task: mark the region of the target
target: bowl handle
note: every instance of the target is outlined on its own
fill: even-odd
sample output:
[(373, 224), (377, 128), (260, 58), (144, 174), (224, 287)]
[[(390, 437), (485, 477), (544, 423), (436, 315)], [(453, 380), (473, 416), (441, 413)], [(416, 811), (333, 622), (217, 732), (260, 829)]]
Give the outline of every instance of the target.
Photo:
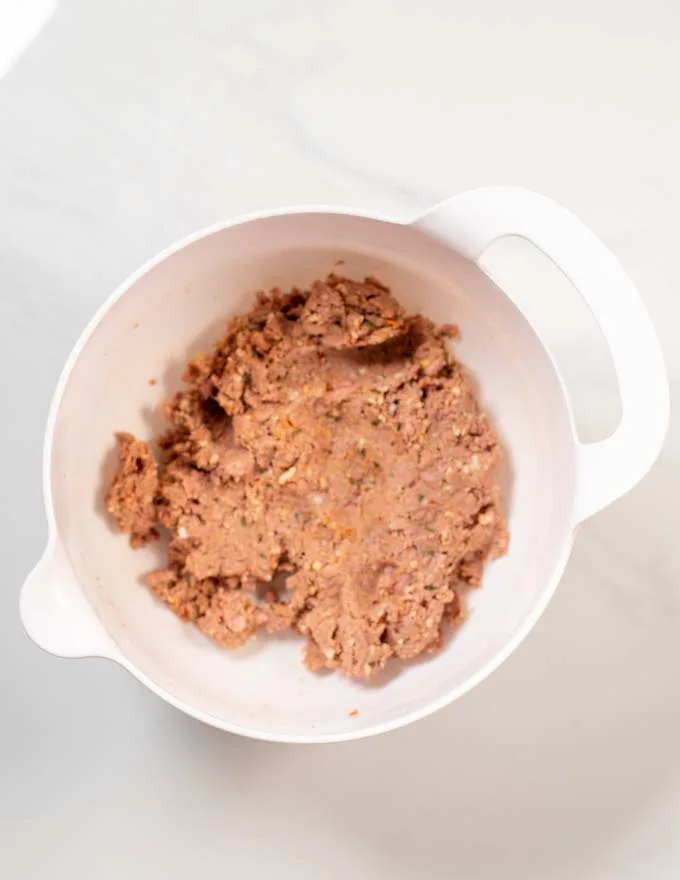
[(433, 208), (415, 221), (414, 226), (442, 240), (475, 262), (495, 240), (508, 235), (522, 236), (543, 251), (572, 282), (594, 315), (611, 353), (620, 391), (622, 419), (614, 433), (604, 441), (578, 445), (578, 481), (574, 514), (576, 522), (584, 520), (627, 492), (646, 474), (658, 456), (666, 434), (669, 420), (669, 396), (667, 378), (660, 347), (649, 316), (637, 291), (614, 256), (584, 224), (560, 205), (541, 195), (517, 187), (491, 187), (468, 191)]
[(51, 540), (41, 559), (25, 580), (20, 594), (20, 614), (23, 625), (31, 639), (44, 650), (55, 655), (68, 658), (100, 657), (122, 662), (123, 657), (117, 646), (106, 632), (95, 612), (85, 597), (77, 581), (65, 552), (57, 540)]

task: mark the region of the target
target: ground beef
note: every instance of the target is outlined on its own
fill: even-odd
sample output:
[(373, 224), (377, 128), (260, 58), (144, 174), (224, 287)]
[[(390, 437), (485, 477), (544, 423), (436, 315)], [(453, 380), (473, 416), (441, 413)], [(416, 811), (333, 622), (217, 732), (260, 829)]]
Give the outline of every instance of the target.
[(178, 615), (224, 647), (239, 647), (259, 629), (271, 633), (290, 628), (306, 636), (306, 663), (310, 669), (333, 669), (363, 679), (383, 668), (390, 658), (409, 659), (440, 647), (444, 625), (465, 619), (464, 589), (480, 585), (486, 559), (506, 552), (507, 536), (497, 481), (501, 449), (463, 368), (449, 350), (456, 328), (436, 325), (421, 315), (407, 316), (387, 288), (374, 278), (358, 282), (332, 275), (303, 291), (260, 293), (250, 313), (234, 318), (212, 352), (188, 364), (184, 389), (165, 406), (171, 427), (158, 441), (159, 467), (146, 444), (119, 433), (120, 466), (107, 494), (107, 507), (135, 547), (157, 536), (159, 524), (169, 532), (167, 567), (148, 576), (149, 587)]
[(130, 543), (133, 548), (139, 547), (160, 536), (156, 527), (157, 515), (155, 501), (158, 484), (158, 466), (146, 443), (138, 440), (128, 433), (118, 433), (117, 438), (118, 442), (119, 466), (118, 471), (106, 495), (106, 508), (115, 518), (120, 529), (130, 534)]

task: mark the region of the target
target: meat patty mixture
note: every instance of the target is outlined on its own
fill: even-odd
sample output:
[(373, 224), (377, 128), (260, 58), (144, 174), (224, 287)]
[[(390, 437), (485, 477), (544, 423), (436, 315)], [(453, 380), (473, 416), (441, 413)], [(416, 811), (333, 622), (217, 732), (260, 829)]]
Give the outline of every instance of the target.
[(165, 405), (171, 428), (157, 440), (158, 456), (130, 434), (118, 434), (119, 468), (107, 492), (107, 507), (135, 548), (159, 536), (159, 525), (170, 533), (166, 567), (148, 575), (148, 587), (183, 620), (190, 621), (222, 647), (238, 648), (260, 629), (272, 633), (290, 628), (306, 637), (305, 661), (310, 670), (331, 669), (362, 679), (377, 673), (392, 658), (409, 659), (440, 647), (444, 627), (465, 619), (464, 589), (479, 585), (486, 559), (505, 553), (507, 538), (497, 479), (501, 448), (462, 365), (449, 351), (457, 328), (406, 314), (387, 288), (373, 277), (358, 282), (333, 275), (303, 291), (260, 293), (250, 313), (233, 318), (212, 352), (189, 363), (184, 377), (187, 387)]

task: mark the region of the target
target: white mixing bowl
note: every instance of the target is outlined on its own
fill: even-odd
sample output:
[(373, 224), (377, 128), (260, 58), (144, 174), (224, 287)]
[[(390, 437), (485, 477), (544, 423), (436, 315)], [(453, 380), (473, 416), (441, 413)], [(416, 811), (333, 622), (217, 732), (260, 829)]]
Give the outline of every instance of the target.
[[(409, 226), (340, 209), (300, 208), (248, 217), (200, 233), (165, 251), (127, 281), (99, 311), (69, 357), (56, 391), (47, 426), (44, 459), (44, 486), (50, 536), (46, 552), (26, 581), (21, 594), (21, 615), (28, 634), (45, 650), (64, 657), (104, 656), (121, 664), (164, 699), (193, 716), (228, 731), (259, 738), (300, 742), (346, 740), (382, 732), (418, 719), (454, 700), (487, 676), (518, 646), (542, 613), (564, 569), (577, 524), (630, 489), (652, 465), (662, 445), (668, 422), (668, 390), (660, 349), (646, 311), (631, 282), (603, 244), (566, 210), (536, 194), (511, 187), (470, 191), (435, 208)], [(148, 439), (160, 428), (159, 404), (178, 387), (182, 364), (217, 338), (230, 315), (247, 309), (257, 288), (304, 286), (331, 269), (343, 259), (342, 273), (356, 278), (374, 274), (391, 286), (407, 309), (462, 326), (461, 358), (472, 370), (508, 455), (507, 496), (511, 541), (508, 556), (488, 566), (483, 587), (471, 595), (472, 614), (438, 655), (409, 665), (381, 685), (366, 686), (340, 677), (310, 674), (301, 663), (301, 641), (295, 637), (260, 639), (235, 652), (221, 650), (159, 603), (140, 583), (145, 573), (161, 563), (158, 546), (132, 552), (124, 535), (116, 534), (103, 510), (104, 487), (113, 470), (114, 431), (126, 430)], [(492, 241), (508, 234), (524, 236), (546, 253), (572, 281), (594, 313), (610, 348), (619, 381), (623, 416), (618, 430), (603, 443), (579, 444), (566, 393), (554, 363), (526, 317), (475, 263)]]

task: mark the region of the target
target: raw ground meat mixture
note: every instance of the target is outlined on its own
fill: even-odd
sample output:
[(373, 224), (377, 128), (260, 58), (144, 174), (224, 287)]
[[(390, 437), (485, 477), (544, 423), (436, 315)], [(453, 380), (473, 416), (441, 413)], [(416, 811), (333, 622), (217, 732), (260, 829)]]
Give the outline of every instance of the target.
[(182, 620), (191, 621), (217, 644), (234, 649), (261, 630), (272, 633), (291, 628), (306, 637), (305, 662), (311, 670), (334, 669), (357, 678), (369, 678), (393, 658), (410, 659), (441, 646), (443, 627), (465, 618), (464, 590), (480, 584), (485, 560), (505, 553), (508, 538), (496, 481), (501, 449), (462, 366), (450, 353), (447, 341), (457, 334), (454, 326), (437, 326), (421, 315), (407, 316), (386, 287), (372, 277), (359, 282), (333, 275), (303, 291), (260, 293), (250, 313), (232, 319), (213, 351), (187, 365), (186, 386), (165, 407), (172, 427), (158, 439), (158, 461), (147, 444), (127, 434), (118, 434), (120, 465), (107, 493), (107, 507), (135, 548), (159, 536), (159, 525), (170, 533), (166, 567), (148, 575), (148, 585)]

